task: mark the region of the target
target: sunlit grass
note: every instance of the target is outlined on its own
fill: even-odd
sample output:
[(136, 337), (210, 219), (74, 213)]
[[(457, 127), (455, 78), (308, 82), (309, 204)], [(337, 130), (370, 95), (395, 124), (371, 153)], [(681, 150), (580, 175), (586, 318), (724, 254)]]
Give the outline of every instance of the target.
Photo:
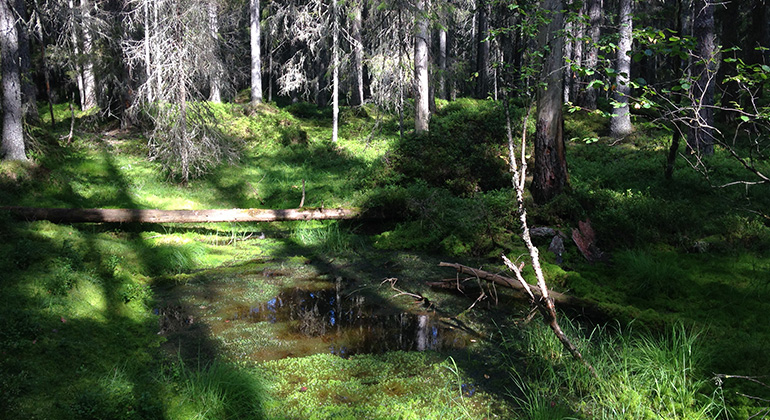
[(568, 354), (546, 326), (535, 324), (524, 329), (523, 343), (508, 339), (504, 348), (509, 351), (524, 344), (530, 362), (522, 369), (513, 360), (509, 367), (515, 391), (525, 418), (533, 420), (570, 418), (611, 419), (714, 419), (725, 413), (726, 408), (717, 389), (711, 384), (707, 369), (710, 355), (703, 351), (701, 334), (678, 323), (662, 334), (636, 332), (630, 328), (620, 330), (598, 327), (589, 333), (578, 330), (567, 320), (563, 318), (562, 325), (578, 344), (587, 362), (595, 368), (597, 375), (596, 379), (577, 361)]
[[(206, 361), (195, 364), (166, 360), (159, 348), (156, 287), (187, 283), (197, 292), (237, 274), (242, 262), (273, 258), (281, 265), (305, 267), (308, 276), (317, 275), (306, 257), (357, 263), (355, 255), (372, 260), (385, 275), (399, 275), (410, 290), (419, 291), (440, 307), (449, 297), (424, 286), (424, 281), (440, 277), (426, 267), (426, 255), (414, 253), (385, 258), (378, 254), (406, 249), (452, 253), (459, 262), (484, 254), (483, 266), (498, 265), (500, 251), (518, 251), (511, 196), (506, 190), (477, 192), (463, 198), (391, 172), (392, 148), (399, 138), (393, 116), (385, 115), (377, 130), (377, 112), (345, 110), (339, 143), (331, 144), (327, 110), (305, 105), (284, 109), (266, 103), (253, 112), (234, 104), (213, 107), (228, 134), (244, 140), (241, 161), (183, 185), (171, 184), (155, 162), (147, 162), (146, 141), (136, 132), (117, 139), (104, 134), (93, 116), (76, 121), (74, 142), (28, 164), (0, 164), (0, 200), (5, 205), (187, 209), (246, 207), (297, 208), (305, 181), (305, 207), (378, 204), (406, 219), (375, 237), (379, 249), (369, 249), (348, 226), (335, 222), (137, 226), (131, 225), (58, 225), (46, 222), (21, 223), (0, 217), (0, 267), (4, 291), (0, 299), (0, 405), (14, 418), (330, 418), (487, 418), (496, 397), (470, 398), (462, 394), (469, 372), (434, 355), (363, 356), (347, 360), (326, 355), (272, 362), (261, 368)], [(621, 332), (568, 329), (600, 374), (596, 382), (566, 354), (547, 328), (529, 326), (519, 347), (511, 346), (509, 366), (518, 369), (509, 382), (522, 419), (558, 418), (609, 419), (693, 419), (726, 417), (709, 381), (712, 372), (762, 374), (770, 369), (766, 353), (770, 328), (765, 320), (770, 296), (770, 229), (765, 221), (742, 207), (767, 204), (766, 190), (716, 190), (681, 161), (671, 182), (661, 179), (666, 135), (647, 129), (619, 145), (574, 142), (568, 146), (572, 191), (550, 206), (532, 207), (533, 220), (568, 231), (580, 220), (591, 217), (602, 250), (612, 251), (611, 263), (588, 265), (569, 242), (564, 266), (546, 264), (550, 282), (568, 293), (597, 300), (607, 316), (619, 320)], [(448, 105), (435, 124), (489, 123), (490, 131), (499, 128), (494, 106), (467, 99)], [(571, 115), (566, 128), (575, 138), (601, 137), (602, 120)], [(737, 178), (742, 172), (718, 149), (713, 179)], [(730, 394), (728, 400), (738, 419), (753, 415), (750, 401)], [(69, 132), (69, 106), (57, 105), (56, 137)], [(279, 285), (255, 285), (244, 293), (256, 300), (275, 295)], [(211, 341), (243, 340), (243, 346), (257, 346), (275, 337), (219, 337)], [(421, 171), (441, 170), (448, 161), (439, 164)]]
[[(457, 375), (447, 368), (452, 366), (434, 354), (394, 352), (379, 356), (366, 355), (343, 359), (333, 355), (324, 354), (300, 358), (290, 358), (266, 363), (264, 368), (267, 378), (272, 378), (274, 382), (271, 392), (277, 398), (269, 403), (266, 410), (271, 418), (298, 418), (315, 419), (338, 418), (391, 418), (414, 419), (481, 418), (490, 410), (481, 394), (463, 399)], [(503, 406), (499, 405), (495, 408), (499, 413)]]

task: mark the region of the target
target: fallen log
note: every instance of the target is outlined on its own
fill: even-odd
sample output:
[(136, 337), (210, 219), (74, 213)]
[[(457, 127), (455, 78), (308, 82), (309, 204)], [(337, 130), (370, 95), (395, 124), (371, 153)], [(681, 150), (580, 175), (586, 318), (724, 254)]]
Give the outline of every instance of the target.
[[(521, 293), (521, 297), (528, 298), (529, 296), (524, 288), (516, 279), (492, 273), (482, 270), (455, 263), (440, 262), (439, 267), (450, 267), (455, 269), (459, 272), (468, 275), (506, 287), (513, 289), (517, 292)], [(594, 309), (596, 305), (594, 302), (572, 296), (549, 290), (549, 296), (555, 303), (568, 306)], [(531, 291), (538, 299), (542, 297), (542, 293), (539, 287), (535, 285), (529, 285)]]
[(29, 221), (40, 220), (46, 220), (58, 223), (83, 223), (87, 222), (128, 223), (195, 223), (218, 222), (265, 222), (311, 220), (337, 220), (356, 219), (364, 217), (364, 213), (358, 208), (257, 209), (230, 209), (184, 210), (130, 209), (106, 209), (94, 208), (90, 209), (68, 208), (45, 208), (10, 206), (3, 206), (0, 210), (8, 211), (18, 219)]

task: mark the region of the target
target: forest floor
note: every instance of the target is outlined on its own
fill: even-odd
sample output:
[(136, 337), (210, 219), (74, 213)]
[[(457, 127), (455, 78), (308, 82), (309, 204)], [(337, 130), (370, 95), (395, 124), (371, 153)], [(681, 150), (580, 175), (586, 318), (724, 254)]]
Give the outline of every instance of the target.
[[(530, 307), (504, 291), (469, 279), (467, 293), (432, 288), (425, 283), (457, 276), (437, 263), (449, 261), (503, 273), (501, 252), (515, 259), (526, 252), (519, 242), (513, 196), (506, 184), (502, 111), (491, 102), (463, 100), (441, 106), (429, 138), (399, 137), (397, 119), (369, 108), (344, 110), (339, 144), (329, 142), (330, 112), (307, 104), (213, 107), (226, 133), (240, 145), (241, 160), (183, 185), (171, 182), (156, 161), (147, 160), (147, 140), (140, 131), (79, 114), (72, 143), (62, 145), (70, 126), (66, 104), (57, 108), (55, 129), (35, 130), (38, 141), (32, 163), (0, 165), (0, 205), (87, 208), (201, 209), (214, 208), (295, 208), (303, 198), (307, 207), (355, 206), (375, 209), (388, 217), (380, 221), (178, 224), (65, 224), (22, 222), (0, 214), (0, 270), (4, 271), (0, 301), (0, 406), (7, 408), (1, 418), (285, 418), (526, 418), (767, 418), (770, 335), (770, 227), (758, 213), (770, 207), (766, 186), (741, 191), (712, 188), (700, 174), (681, 163), (673, 180), (662, 179), (665, 135), (639, 121), (639, 132), (621, 143), (582, 140), (602, 137), (605, 121), (594, 115), (569, 114), (567, 124), (571, 190), (549, 205), (531, 208), (532, 223), (569, 233), (588, 218), (609, 261), (589, 264), (570, 241), (561, 257), (546, 251), (549, 239), (540, 239), (547, 279), (554, 289), (596, 302), (601, 318), (571, 310), (561, 313), (564, 326), (600, 374), (597, 381), (568, 357), (541, 322), (525, 322)], [(710, 181), (740, 177), (741, 169), (718, 152)]]

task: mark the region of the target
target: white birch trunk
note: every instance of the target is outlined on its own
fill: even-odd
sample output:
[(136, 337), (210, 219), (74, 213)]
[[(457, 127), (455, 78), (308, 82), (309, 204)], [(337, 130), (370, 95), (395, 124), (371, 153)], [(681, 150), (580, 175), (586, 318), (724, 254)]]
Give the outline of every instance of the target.
[[(151, 29), (151, 25), (149, 5), (149, 0), (142, 3), (143, 12), (144, 34), (144, 56), (145, 74), (146, 80), (151, 80), (152, 74), (152, 65), (150, 48), (152, 36)], [(150, 103), (154, 101), (154, 96), (151, 82), (146, 90), (147, 102)]]
[(429, 129), (430, 111), (429, 104), (429, 85), (428, 62), (428, 28), (429, 24), (428, 9), (428, 0), (417, 0), (417, 28), (414, 41), (415, 85), (415, 129), (417, 133), (427, 132)]
[(93, 56), (93, 40), (91, 32), (91, 3), (87, 0), (81, 0), (81, 14), (82, 18), (81, 22), (83, 42), (83, 64), (82, 68), (83, 88), (83, 97), (81, 97), (82, 109), (86, 110), (97, 106), (97, 100), (96, 83), (94, 71)]
[(362, 40), (362, 14), (360, 1), (355, 1), (353, 4), (351, 28), (351, 32), (353, 56), (353, 70), (355, 73), (355, 84), (353, 92), (352, 104), (357, 106), (364, 105), (363, 60), (364, 48)]
[[(219, 64), (219, 60), (216, 60), (211, 63), (212, 69), (210, 70), (209, 81), (210, 89), (209, 96), (209, 101), (215, 103), (221, 103), (221, 73), (222, 69)], [(211, 0), (208, 4), (209, 9), (208, 13), (209, 19), (209, 27), (211, 38), (212, 46), (215, 53), (219, 50), (217, 46), (219, 41), (218, 30), (218, 25), (217, 6), (215, 0)]]
[(632, 45), (632, 20), (633, 0), (620, 0), (620, 21), (619, 36), (616, 71), (617, 73), (614, 100), (622, 105), (614, 109), (610, 124), (611, 133), (615, 137), (621, 137), (629, 134), (634, 130), (631, 122), (628, 102), (631, 89), (629, 84), (631, 67), (631, 58), (629, 55)]
[(332, 91), (333, 113), (332, 142), (336, 143), (338, 139), (339, 111), (339, 21), (336, 0), (332, 0), (332, 12), (333, 26), (332, 33), (333, 39), (332, 52), (333, 93)]
[(261, 55), (260, 44), (261, 40), (260, 17), (260, 7), (259, 0), (250, 0), (250, 40), (251, 62), (251, 104), (255, 105), (262, 102), (263, 98), (261, 72)]

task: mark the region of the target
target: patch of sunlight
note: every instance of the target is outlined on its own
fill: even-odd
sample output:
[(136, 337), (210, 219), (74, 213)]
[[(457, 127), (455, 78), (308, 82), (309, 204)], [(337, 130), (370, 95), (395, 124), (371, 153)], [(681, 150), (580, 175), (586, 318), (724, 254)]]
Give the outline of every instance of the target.
[(170, 235), (165, 235), (158, 237), (152, 238), (156, 244), (177, 245), (183, 245), (195, 242), (194, 239), (187, 235), (182, 235), (172, 234)]
[(85, 318), (92, 319), (96, 321), (104, 322), (106, 319), (105, 315), (108, 308), (108, 301), (103, 286), (89, 281), (81, 281), (72, 292), (72, 302), (74, 302), (72, 314), (79, 318)]

